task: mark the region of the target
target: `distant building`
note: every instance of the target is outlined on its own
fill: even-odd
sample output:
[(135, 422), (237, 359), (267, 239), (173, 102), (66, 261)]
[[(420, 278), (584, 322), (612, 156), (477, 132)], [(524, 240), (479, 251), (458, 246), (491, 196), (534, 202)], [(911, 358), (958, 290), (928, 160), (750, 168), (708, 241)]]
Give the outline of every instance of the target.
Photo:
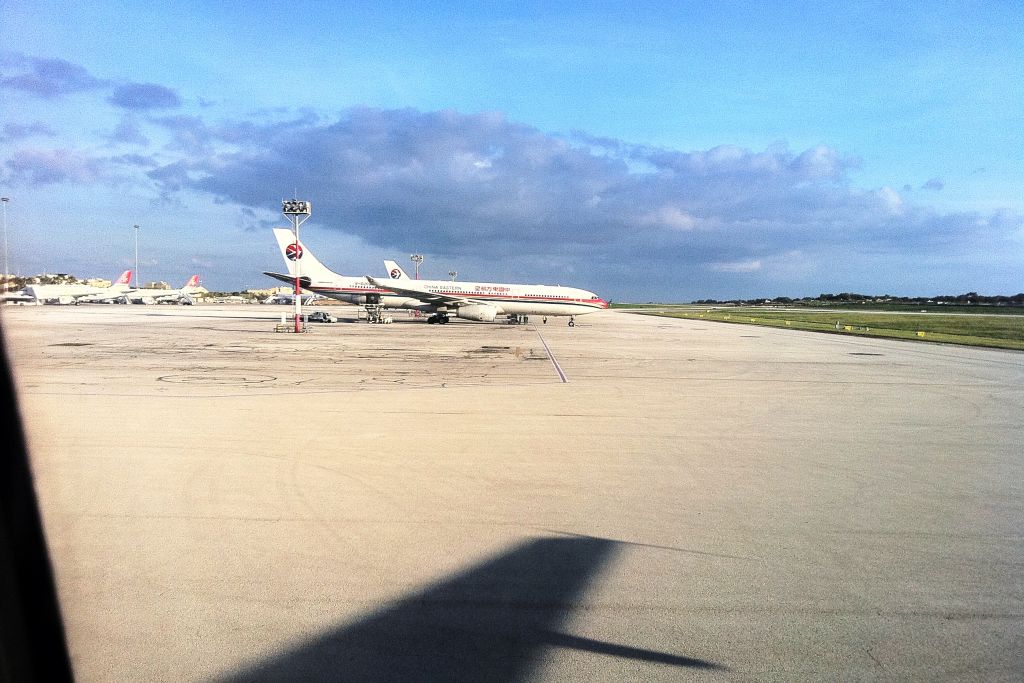
[(283, 286), (279, 287), (256, 289), (248, 289), (244, 292), (255, 297), (262, 298), (279, 294), (289, 294), (294, 292), (294, 287)]

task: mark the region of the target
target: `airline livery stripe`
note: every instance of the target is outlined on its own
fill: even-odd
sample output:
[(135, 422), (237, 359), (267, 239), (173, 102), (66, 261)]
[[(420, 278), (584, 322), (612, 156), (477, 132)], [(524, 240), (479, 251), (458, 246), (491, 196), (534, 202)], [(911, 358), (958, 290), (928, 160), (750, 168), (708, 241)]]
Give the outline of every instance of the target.
[[(480, 302), (539, 304), (553, 304), (578, 306), (600, 310), (606, 307), (604, 303), (589, 299), (580, 299), (568, 297), (554, 297), (543, 295), (526, 295), (510, 296), (482, 295), (470, 293), (423, 292), (428, 295), (449, 296), (462, 298)], [(318, 286), (314, 285), (306, 288), (315, 292), (331, 292), (345, 294), (379, 294), (404, 298), (416, 298), (409, 294), (399, 293), (384, 289), (342, 288)]]

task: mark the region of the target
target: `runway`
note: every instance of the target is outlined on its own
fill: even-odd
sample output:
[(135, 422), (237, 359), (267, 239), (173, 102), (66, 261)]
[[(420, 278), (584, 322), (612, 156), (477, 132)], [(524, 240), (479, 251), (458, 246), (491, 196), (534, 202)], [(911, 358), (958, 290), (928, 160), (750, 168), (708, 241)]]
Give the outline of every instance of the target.
[(274, 333), (283, 306), (200, 306), (5, 307), (1, 320), (13, 362), (77, 678), (82, 681), (165, 680), (823, 680), (1019, 680), (1024, 673), (1024, 354), (649, 317), (615, 311), (522, 326), (462, 322), (318, 325), (308, 335)]

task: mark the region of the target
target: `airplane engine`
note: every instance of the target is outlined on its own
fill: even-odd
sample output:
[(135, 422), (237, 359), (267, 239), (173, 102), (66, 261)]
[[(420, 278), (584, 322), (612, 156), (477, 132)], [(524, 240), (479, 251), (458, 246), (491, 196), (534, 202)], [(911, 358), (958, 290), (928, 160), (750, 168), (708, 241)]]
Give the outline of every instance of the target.
[(456, 316), (460, 318), (484, 322), (493, 322), (495, 318), (500, 312), (498, 308), (493, 306), (482, 304), (475, 304), (459, 307), (456, 311)]

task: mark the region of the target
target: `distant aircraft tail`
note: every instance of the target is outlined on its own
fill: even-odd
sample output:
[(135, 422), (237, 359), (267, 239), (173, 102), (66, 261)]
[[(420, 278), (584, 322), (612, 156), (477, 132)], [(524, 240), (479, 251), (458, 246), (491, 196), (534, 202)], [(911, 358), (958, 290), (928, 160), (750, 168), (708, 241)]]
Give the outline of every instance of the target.
[(199, 287), (200, 281), (199, 275), (193, 275), (185, 284), (182, 289), (185, 290), (195, 289)]
[(312, 281), (323, 281), (342, 277), (322, 264), (305, 245), (300, 242), (296, 243), (291, 230), (276, 227), (273, 231), (281, 253), (288, 268), (288, 274), (295, 277), (297, 266), (299, 270), (299, 274), (304, 278), (308, 278)]
[(390, 260), (385, 260), (384, 264), (390, 278), (393, 279), (410, 279), (403, 269), (399, 266), (397, 262)]
[(113, 284), (116, 285), (129, 285), (131, 280), (132, 274), (132, 270), (125, 270)]

